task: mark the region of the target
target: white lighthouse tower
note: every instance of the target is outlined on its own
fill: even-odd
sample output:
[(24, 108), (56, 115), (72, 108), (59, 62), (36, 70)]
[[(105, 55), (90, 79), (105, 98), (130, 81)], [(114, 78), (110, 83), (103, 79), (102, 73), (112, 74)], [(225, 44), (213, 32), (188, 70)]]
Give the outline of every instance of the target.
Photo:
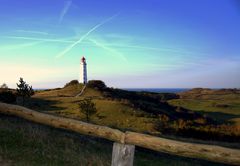
[(80, 78), (79, 82), (85, 84), (87, 84), (87, 65), (85, 57), (83, 57), (81, 58), (80, 67)]

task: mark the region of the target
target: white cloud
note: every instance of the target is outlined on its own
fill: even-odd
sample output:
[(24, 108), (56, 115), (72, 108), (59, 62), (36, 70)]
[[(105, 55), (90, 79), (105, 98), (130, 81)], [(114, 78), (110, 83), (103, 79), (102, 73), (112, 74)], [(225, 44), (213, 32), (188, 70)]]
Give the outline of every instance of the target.
[(64, 39), (57, 39), (43, 38), (25, 37), (27, 36), (3, 36), (1, 37), (12, 39), (27, 40), (37, 41), (50, 42), (65, 43), (72, 43), (75, 41)]
[(20, 49), (28, 47), (30, 47), (43, 43), (43, 41), (37, 41), (39, 42), (34, 42), (19, 44), (12, 44), (4, 45), (0, 46), (0, 50), (11, 50)]

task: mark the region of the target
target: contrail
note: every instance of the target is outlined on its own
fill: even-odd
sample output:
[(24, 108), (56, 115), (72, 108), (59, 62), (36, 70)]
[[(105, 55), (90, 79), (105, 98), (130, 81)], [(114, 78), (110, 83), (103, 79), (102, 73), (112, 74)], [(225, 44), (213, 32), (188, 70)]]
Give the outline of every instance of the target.
[[(58, 39), (53, 39), (47, 38), (49, 39), (43, 38), (26, 37), (24, 36), (0, 36), (4, 38), (15, 39), (20, 39), (27, 40), (40, 41), (51, 42), (68, 43), (75, 43), (75, 41), (74, 40)], [(182, 52), (174, 49), (166, 48), (161, 48), (147, 47), (135, 45), (127, 45), (111, 44), (104, 44), (105, 47), (114, 46), (112, 47), (126, 48), (130, 48), (143, 49), (150, 50), (161, 51), (178, 52), (176, 53)], [(94, 39), (89, 39), (89, 41), (92, 40)], [(92, 43), (94, 42), (92, 41), (91, 41)], [(85, 43), (88, 44), (88, 42)], [(94, 43), (95, 45), (97, 44), (95, 43)], [(96, 40), (95, 41), (96, 43)]]
[(48, 35), (48, 33), (47, 32), (35, 31), (21, 30), (16, 30), (16, 32), (30, 33), (44, 35)]
[[(171, 48), (160, 48), (150, 47), (135, 45), (130, 45), (108, 44), (104, 44), (104, 45), (99, 43), (98, 41), (97, 44), (95, 39), (95, 44), (92, 39), (89, 39), (90, 42), (100, 47), (106, 47), (103, 49), (107, 50), (107, 48), (110, 52), (109, 48), (111, 49), (110, 47), (127, 48), (150, 50), (164, 52), (171, 52), (181, 54), (195, 54), (195, 52), (180, 50), (173, 49)], [(65, 43), (69, 43), (73, 44), (77, 41), (67, 39), (51, 39), (37, 38), (21, 36), (0, 36), (3, 38), (15, 39), (24, 40), (40, 41), (47, 42)], [(209, 53), (198, 52), (198, 54), (205, 56), (205, 55), (209, 55)], [(91, 44), (87, 41), (81, 41), (81, 43), (87, 44)], [(114, 51), (112, 50), (111, 50), (112, 52)], [(116, 54), (116, 49), (115, 52)], [(90, 41), (91, 40), (93, 41)]]
[(56, 54), (56, 58), (59, 58), (63, 56), (68, 52), (75, 46), (80, 43), (90, 34), (100, 27), (113, 19), (119, 15), (120, 14), (116, 14), (108, 18), (100, 23), (96, 25), (92, 28), (86, 33), (77, 41), (69, 46), (64, 50), (57, 55)]
[(63, 40), (59, 39), (51, 39), (37, 38), (28, 37), (20, 36), (1, 36), (4, 38), (14, 39), (25, 40), (41, 41), (46, 42), (52, 42), (67, 43), (73, 43), (76, 41), (71, 40), (67, 40), (61, 39)]
[(40, 44), (44, 42), (45, 41), (36, 41), (38, 42), (27, 43), (21, 44), (17, 44), (5, 46), (0, 47), (0, 50), (9, 50), (22, 49), (22, 48), (34, 46)]
[(72, 3), (72, 1), (66, 1), (64, 5), (64, 7), (60, 15), (59, 22), (60, 23), (61, 23), (64, 17), (68, 11)]
[(117, 57), (125, 61), (127, 61), (126, 57), (121, 53), (120, 52), (101, 43), (96, 41), (97, 40), (91, 39), (87, 39), (96, 45), (96, 46), (100, 46), (99, 47), (104, 49), (114, 54), (110, 54), (113, 56), (117, 55)]
[[(181, 50), (170, 48), (163, 48), (149, 47), (138, 45), (126, 45), (112, 44), (108, 44), (104, 46), (110, 46), (122, 48), (132, 48), (139, 49), (150, 50), (162, 52), (170, 52), (174, 53), (187, 54), (195, 54), (195, 52)], [(209, 55), (208, 53), (198, 52), (198, 54), (205, 55)]]

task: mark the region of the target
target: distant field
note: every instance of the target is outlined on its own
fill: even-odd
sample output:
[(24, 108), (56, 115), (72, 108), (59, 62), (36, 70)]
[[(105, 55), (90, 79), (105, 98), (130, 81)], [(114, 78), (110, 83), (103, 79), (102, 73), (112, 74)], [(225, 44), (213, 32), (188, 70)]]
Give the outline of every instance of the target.
[(186, 92), (181, 94), (183, 98), (179, 99), (176, 99), (168, 101), (169, 104), (176, 106), (180, 106), (191, 110), (200, 112), (221, 122), (226, 121), (231, 121), (236, 123), (240, 123), (240, 93), (236, 92), (223, 91), (200, 90), (191, 90), (193, 91)]

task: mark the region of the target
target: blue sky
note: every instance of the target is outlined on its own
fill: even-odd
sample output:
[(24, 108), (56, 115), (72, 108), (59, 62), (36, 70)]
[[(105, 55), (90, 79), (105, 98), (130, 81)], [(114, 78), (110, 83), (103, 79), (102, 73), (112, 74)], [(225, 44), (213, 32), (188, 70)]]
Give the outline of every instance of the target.
[(78, 79), (80, 58), (85, 55), (88, 65), (88, 79), (102, 79), (109, 87), (130, 88), (190, 88), (197, 87), (220, 88), (240, 88), (240, 2), (236, 0), (133, 0), (45, 0), (38, 1), (32, 0), (0, 0), (0, 74), (1, 80), (0, 84), (5, 82), (11, 87), (15, 87), (15, 83), (22, 77), (36, 88), (47, 88), (63, 86), (67, 82), (74, 79)]

